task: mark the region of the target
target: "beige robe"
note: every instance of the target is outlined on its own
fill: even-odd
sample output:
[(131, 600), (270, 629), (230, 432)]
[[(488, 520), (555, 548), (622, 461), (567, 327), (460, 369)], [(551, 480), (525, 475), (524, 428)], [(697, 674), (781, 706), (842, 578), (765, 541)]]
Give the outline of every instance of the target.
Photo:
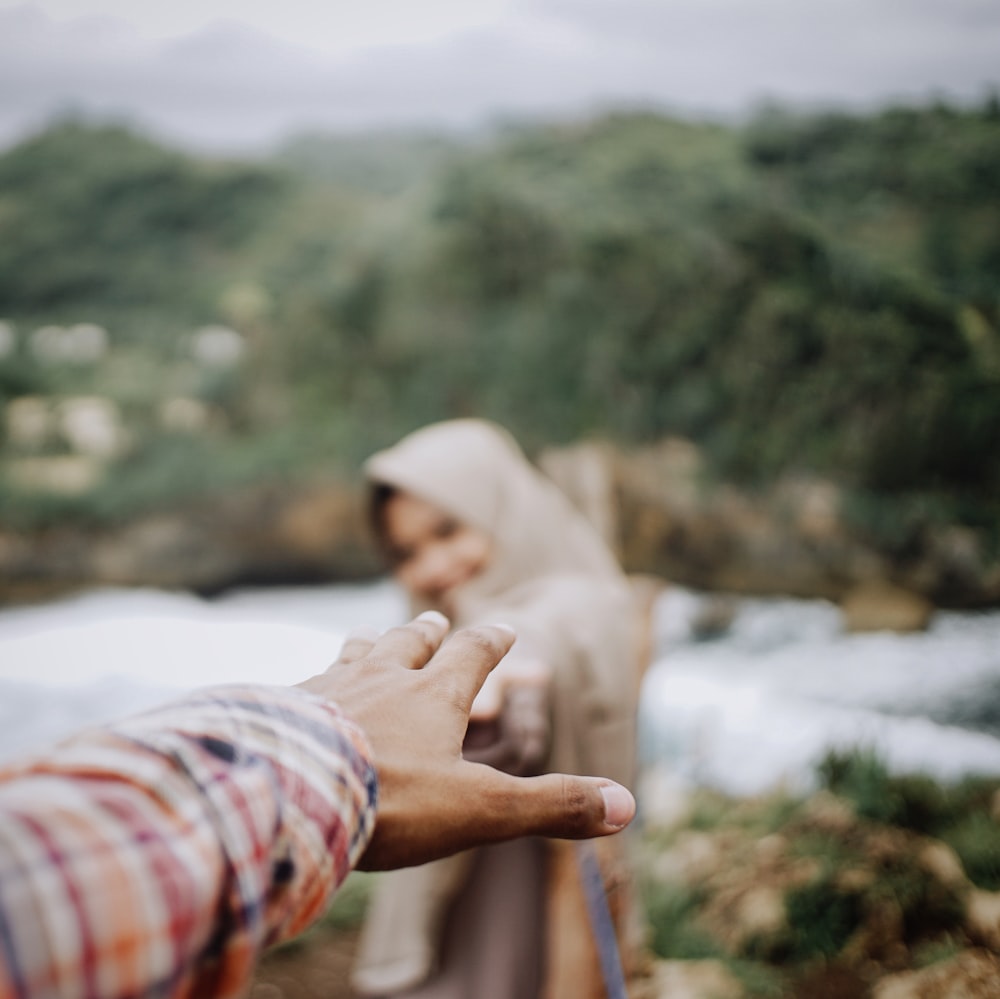
[[(416, 495), (491, 536), (489, 565), (456, 596), (452, 616), (455, 626), (502, 620), (516, 627), (520, 642), (551, 666), (549, 771), (601, 775), (630, 786), (634, 777), (639, 636), (631, 589), (605, 544), (565, 496), (527, 461), (512, 438), (497, 426), (477, 420), (457, 420), (424, 428), (370, 459), (365, 468), (370, 481)], [(452, 999), (536, 999), (543, 991), (548, 999), (584, 999), (589, 991), (566, 975), (583, 974), (592, 995), (597, 958), (580, 953), (580, 934), (588, 933), (571, 850), (552, 841), (518, 841), (382, 876), (363, 933), (353, 984), (364, 995), (448, 996)], [(626, 879), (617, 837), (600, 845), (606, 881), (621, 886)], [(631, 903), (617, 905), (624, 915)]]

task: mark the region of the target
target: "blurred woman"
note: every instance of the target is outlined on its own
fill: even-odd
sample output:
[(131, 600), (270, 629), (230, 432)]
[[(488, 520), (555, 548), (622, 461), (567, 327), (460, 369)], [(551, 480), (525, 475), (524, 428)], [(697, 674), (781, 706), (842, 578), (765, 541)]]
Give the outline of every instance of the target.
[[(563, 494), (528, 462), (513, 439), (499, 427), (482, 421), (458, 420), (426, 427), (370, 459), (365, 468), (371, 487), (373, 525), (397, 580), (408, 592), (414, 612), (431, 608), (447, 613), (455, 627), (496, 620), (514, 626), (519, 639), (477, 698), (463, 751), (465, 756), (520, 775), (553, 771), (602, 775), (631, 786), (634, 777), (638, 634), (630, 587), (609, 550)], [(447, 860), (381, 876), (362, 937), (353, 984), (363, 995), (447, 999), (575, 999), (606, 994), (607, 954), (634, 914), (621, 837), (612, 837), (594, 868), (600, 885), (587, 894), (573, 846), (542, 840), (523, 840), (479, 849)], [(594, 917), (605, 931), (591, 934)]]

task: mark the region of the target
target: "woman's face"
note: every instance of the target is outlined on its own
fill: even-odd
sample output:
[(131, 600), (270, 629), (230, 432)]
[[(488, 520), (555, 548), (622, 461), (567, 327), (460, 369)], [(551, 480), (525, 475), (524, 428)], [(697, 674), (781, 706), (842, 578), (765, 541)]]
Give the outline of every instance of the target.
[(396, 492), (388, 499), (383, 511), (383, 524), (396, 578), (411, 594), (446, 612), (451, 610), (451, 599), (456, 589), (478, 575), (487, 565), (491, 551), (491, 539), (486, 533), (461, 521), (430, 503), (404, 492)]

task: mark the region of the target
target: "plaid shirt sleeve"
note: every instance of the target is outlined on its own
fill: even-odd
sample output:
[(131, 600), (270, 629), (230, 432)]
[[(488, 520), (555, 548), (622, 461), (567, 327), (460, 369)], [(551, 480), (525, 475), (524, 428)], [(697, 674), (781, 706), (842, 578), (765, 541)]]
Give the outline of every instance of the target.
[(47, 753), (0, 772), (0, 998), (231, 997), (244, 992), (262, 948), (301, 931), (326, 908), (332, 894), (365, 849), (374, 827), (377, 783), (365, 735), (333, 705), (300, 689), (251, 686), (212, 687), (164, 708), (76, 736)]

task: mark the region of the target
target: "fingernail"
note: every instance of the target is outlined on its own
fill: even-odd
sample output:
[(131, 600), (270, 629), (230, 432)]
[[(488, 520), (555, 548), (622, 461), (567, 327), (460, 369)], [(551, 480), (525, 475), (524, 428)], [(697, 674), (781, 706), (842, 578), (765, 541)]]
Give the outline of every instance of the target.
[(506, 622), (493, 622), (492, 626), (508, 633), (513, 636), (516, 636), (516, 631), (514, 627)]
[(607, 784), (601, 786), (601, 793), (604, 800), (605, 810), (605, 823), (609, 826), (620, 829), (627, 825), (634, 816), (636, 807), (634, 798), (627, 789), (617, 784)]
[(450, 620), (443, 614), (434, 610), (429, 610), (419, 614), (415, 620), (428, 622), (446, 628), (450, 628)]

